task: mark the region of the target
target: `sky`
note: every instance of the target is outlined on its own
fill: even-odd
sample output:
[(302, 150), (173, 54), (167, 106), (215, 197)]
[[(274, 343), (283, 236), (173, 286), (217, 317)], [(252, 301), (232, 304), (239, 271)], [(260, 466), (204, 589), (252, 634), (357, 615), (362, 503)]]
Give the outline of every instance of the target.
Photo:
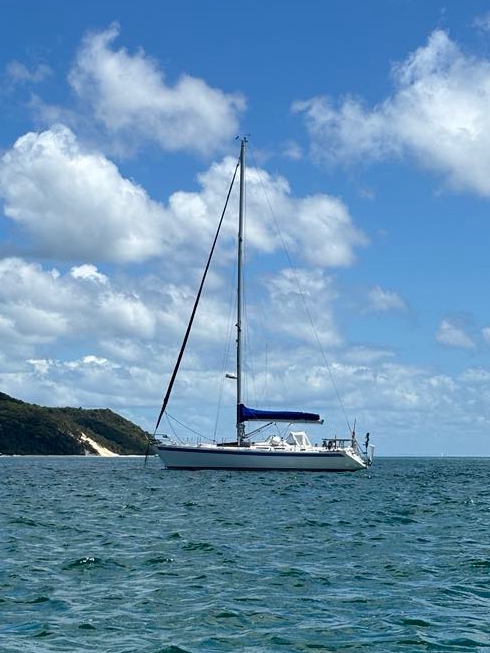
[[(109, 408), (153, 432), (237, 160), (241, 137), (247, 136), (246, 402), (257, 408), (318, 410), (326, 423), (309, 431), (314, 442), (333, 435), (345, 436), (354, 423), (359, 434), (369, 431), (378, 455), (490, 455), (490, 308), (488, 299), (490, 228), (490, 5), (480, 0), (355, 0), (249, 1), (241, 6), (213, 0), (66, 3), (60, 0), (3, 0), (0, 13), (0, 392), (40, 405)], [(234, 435), (234, 381), (224, 377), (233, 370), (234, 251), (236, 238), (235, 191), (191, 338), (169, 405), (169, 413), (198, 433), (228, 439)]]

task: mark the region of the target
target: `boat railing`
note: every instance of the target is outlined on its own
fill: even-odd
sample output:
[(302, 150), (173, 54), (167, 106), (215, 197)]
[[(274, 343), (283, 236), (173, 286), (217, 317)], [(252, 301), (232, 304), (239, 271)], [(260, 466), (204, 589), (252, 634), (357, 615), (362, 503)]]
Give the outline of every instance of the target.
[(344, 449), (350, 446), (357, 448), (357, 444), (355, 440), (353, 441), (352, 437), (348, 438), (339, 438), (323, 439), (322, 443), (323, 447), (329, 450), (333, 450)]

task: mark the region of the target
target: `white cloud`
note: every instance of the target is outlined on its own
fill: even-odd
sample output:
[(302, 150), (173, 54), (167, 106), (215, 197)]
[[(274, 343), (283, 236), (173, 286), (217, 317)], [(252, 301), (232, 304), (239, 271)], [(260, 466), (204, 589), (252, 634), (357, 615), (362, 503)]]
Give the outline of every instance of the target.
[(490, 12), (486, 13), (476, 17), (474, 21), (474, 25), (479, 29), (484, 32), (486, 32), (490, 31)]
[(385, 291), (378, 285), (369, 291), (369, 311), (384, 312), (394, 310), (400, 310), (405, 311), (407, 307), (399, 295), (393, 291)]
[[(261, 252), (269, 252), (282, 248), (284, 244), (289, 252), (294, 253), (295, 257), (315, 266), (330, 267), (349, 267), (355, 262), (355, 248), (366, 246), (369, 241), (365, 234), (355, 226), (347, 208), (340, 199), (324, 194), (318, 194), (300, 198), (294, 196), (288, 182), (284, 177), (271, 175), (263, 169), (248, 167), (247, 172), (247, 243)], [(199, 177), (208, 190), (211, 186), (208, 175)], [(228, 162), (227, 166), (228, 176), (231, 167)], [(216, 191), (215, 182), (213, 182), (214, 193)]]
[[(200, 268), (214, 235), (236, 160), (228, 157), (197, 176), (202, 188), (197, 192), (175, 192), (169, 197), (168, 208), (152, 200), (143, 189), (121, 175), (115, 165), (100, 153), (86, 150), (67, 127), (59, 125), (40, 133), (30, 132), (19, 139), (0, 159), (0, 191), (5, 203), (5, 215), (15, 222), (30, 238), (29, 245), (35, 252), (53, 260), (99, 261), (124, 263), (141, 262), (158, 255), (172, 253), (174, 275), (185, 262), (187, 280), (196, 260)], [(264, 170), (249, 167), (247, 185), (248, 247), (270, 254), (282, 246), (277, 230), (279, 225), (284, 243), (297, 259), (325, 267), (353, 265), (355, 258), (355, 248), (367, 245), (367, 238), (354, 224), (345, 205), (339, 199), (323, 194), (302, 198), (294, 197), (286, 180), (280, 176), (272, 177)], [(237, 191), (236, 187), (223, 230), (227, 237), (220, 246), (224, 261), (232, 255), (229, 246), (234, 242), (236, 231)], [(88, 276), (91, 268), (76, 267), (74, 274)]]
[[(99, 153), (84, 148), (73, 132), (61, 124), (41, 133), (27, 133), (0, 159), (0, 191), (5, 201), (5, 215), (29, 235), (31, 250), (53, 260), (71, 262), (49, 270), (14, 257), (0, 260), (0, 337), (10, 347), (1, 361), (4, 373), (0, 378), (10, 393), (23, 398), (33, 394), (28, 388), (38, 387), (35, 401), (52, 405), (122, 405), (133, 395), (135, 404), (156, 400), (164, 384), (163, 372), (172, 369), (202, 269), (237, 159), (228, 157), (198, 175), (199, 192), (174, 192), (165, 207), (151, 200), (144, 190), (121, 176), (115, 165)], [(367, 244), (366, 236), (356, 228), (342, 201), (322, 194), (304, 198), (294, 197), (286, 179), (252, 167), (248, 182), (247, 223), (250, 233), (248, 255), (252, 258), (257, 250), (273, 256), (282, 243), (270, 225), (272, 208), (289, 249), (297, 259), (324, 267), (352, 265), (357, 247)], [(294, 278), (277, 272), (277, 261), (271, 256), (270, 290), (274, 306), (274, 321), (266, 325), (275, 350), (276, 361), (271, 350), (271, 376), (279, 383), (291, 377), (291, 389), (277, 393), (286, 398), (295, 391), (294, 404), (308, 395), (307, 388), (319, 393), (322, 371), (311, 365), (307, 377), (298, 372), (307, 355), (302, 351), (284, 374), (284, 352), (278, 350), (278, 331), (310, 343), (314, 337)], [(186, 355), (182, 384), (189, 395), (218, 383), (216, 344), (228, 327), (229, 294), (224, 292), (224, 268), (220, 264), (210, 273), (211, 288), (204, 300), (192, 335), (206, 345), (197, 353)], [(337, 296), (331, 279), (318, 269), (297, 271), (297, 280), (306, 297), (323, 346), (339, 347), (343, 338), (334, 319), (331, 303)], [(94, 262), (143, 262), (158, 253), (166, 274), (141, 278), (114, 278), (98, 269)], [(225, 261), (231, 258), (236, 238), (236, 188), (225, 227), (225, 244), (220, 246)], [(255, 319), (260, 311), (257, 297), (257, 303), (249, 309)], [(45, 344), (56, 346), (56, 355), (46, 353)], [(291, 360), (296, 354), (291, 338)]]
[(155, 333), (156, 318), (151, 307), (146, 305), (134, 292), (114, 288), (103, 275), (99, 275), (95, 266), (92, 271), (92, 278), (105, 278), (105, 283), (87, 283), (87, 277), (73, 275), (73, 270), (64, 276), (57, 271), (44, 271), (39, 264), (29, 264), (17, 258), (0, 260), (0, 314), (5, 324), (11, 324), (12, 332), (27, 339), (32, 343), (53, 341), (62, 337), (80, 343), (91, 340), (95, 347), (97, 340), (109, 334), (115, 337), (131, 336), (146, 339), (154, 337)]
[[(131, 406), (158, 406), (175, 359), (190, 306), (191, 289), (166, 287), (158, 292), (152, 279), (112, 279), (91, 266), (66, 271), (48, 269), (16, 259), (0, 260), (0, 337), (2, 341), (0, 384), (8, 394), (47, 405), (110, 406), (124, 414)], [(358, 418), (358, 431), (375, 426), (379, 442), (381, 433), (394, 433), (400, 438), (406, 431), (432, 424), (443, 430), (445, 423), (471, 430), (475, 426), (465, 423), (469, 405), (476, 420), (485, 419), (490, 391), (488, 370), (469, 370), (453, 379), (430, 370), (390, 363), (391, 352), (364, 346), (342, 351), (343, 342), (330, 310), (338, 295), (333, 279), (320, 272), (299, 271), (299, 284), (307, 290), (306, 300), (323, 346), (330, 347), (328, 365), (311, 345), (311, 332), (293, 276), (283, 273), (270, 278), (266, 315), (273, 315), (275, 319), (264, 321), (270, 348), (251, 358), (255, 389), (277, 405), (317, 408), (329, 420), (328, 432), (344, 433), (346, 429), (331, 382), (330, 371), (350, 420)], [(186, 354), (174, 401), (194, 404), (206, 413), (199, 401), (218, 390), (223, 373), (221, 356), (216, 355), (215, 344), (224, 310), (218, 294), (205, 303), (202, 321), (195, 336), (207, 345), (199, 354)], [(445, 321), (442, 331), (451, 344), (461, 343), (461, 330)], [(46, 343), (56, 343), (56, 353), (44, 354)], [(261, 306), (255, 305), (251, 316), (257, 325)], [(394, 444), (378, 442), (383, 451), (392, 451)], [(233, 392), (232, 382), (225, 387), (226, 395)], [(291, 338), (277, 337), (278, 331)]]
[(301, 146), (297, 143), (293, 141), (287, 141), (283, 146), (283, 153), (282, 151), (283, 156), (289, 159), (296, 161), (303, 159), (304, 155)]
[(312, 151), (317, 160), (334, 163), (352, 160), (356, 161), (363, 160), (367, 157), (375, 159), (396, 153), (400, 147), (396, 141), (390, 141), (388, 137), (389, 125), (382, 108), (371, 112), (363, 107), (359, 100), (352, 98), (347, 98), (337, 110), (328, 97), (318, 96), (307, 101), (295, 102), (293, 106), (293, 112), (304, 113), (306, 122), (312, 141)]
[(27, 83), (25, 82), (39, 83), (52, 74), (52, 71), (50, 67), (44, 64), (40, 64), (29, 70), (26, 65), (16, 60), (13, 60), (8, 64), (6, 69), (8, 78), (15, 83)]
[[(38, 388), (35, 401), (51, 404), (82, 405), (122, 405), (119, 398), (131, 396), (134, 404), (158, 400), (175, 360), (194, 297), (195, 288), (163, 286), (157, 290), (152, 278), (115, 280), (99, 272), (95, 266), (78, 266), (64, 273), (59, 270), (44, 270), (39, 264), (30, 264), (18, 259), (2, 259), (0, 263), (0, 336), (5, 345), (0, 381), (7, 392), (20, 397), (32, 396), (32, 387)], [(296, 390), (295, 404), (307, 394), (306, 387), (318, 388), (321, 371), (316, 370), (317, 361), (310, 359), (308, 379), (301, 383), (304, 373), (299, 371), (309, 354), (305, 351), (298, 354), (290, 341), (291, 356), (285, 361), (283, 346), (279, 346), (278, 331), (294, 336), (296, 342), (314, 340), (311, 326), (304, 317), (304, 308), (294, 280), (282, 275), (276, 281), (273, 302), (274, 320), (265, 322), (266, 336), (272, 345), (270, 356), (271, 377), (281, 386), (289, 374), (294, 383), (284, 396)], [(181, 381), (187, 395), (195, 396), (199, 387), (208, 393), (211, 382), (217, 385), (223, 373), (216, 368), (222, 363), (222, 346), (225, 335), (233, 332), (234, 317), (227, 319), (229, 294), (222, 295), (218, 285), (216, 291), (205, 297), (193, 331), (192, 343), (200, 342), (200, 348), (193, 347), (186, 353)], [(330, 284), (319, 272), (313, 275), (300, 272), (300, 282), (316, 303), (310, 310), (319, 327), (318, 334), (324, 345), (338, 345), (340, 337), (332, 317), (328, 302), (336, 295)], [(250, 315), (255, 328), (261, 316), (260, 305), (254, 296)], [(45, 344), (56, 345), (56, 354), (43, 355)]]
[(384, 349), (371, 346), (361, 345), (357, 345), (348, 349), (345, 354), (345, 360), (352, 364), (363, 365), (373, 364), (382, 359), (394, 357), (394, 352), (387, 349)]
[(341, 200), (330, 196), (322, 195), (316, 195), (292, 202), (290, 214), (289, 231), (298, 244), (298, 250), (307, 261), (314, 265), (347, 267), (352, 265), (355, 261), (354, 248), (368, 245), (368, 239), (353, 223), (346, 207)]
[(0, 162), (0, 191), (5, 201), (5, 214), (23, 228), (35, 242), (36, 249), (45, 256), (54, 259), (103, 260), (121, 262), (140, 261), (155, 255), (161, 251), (164, 231), (171, 238), (172, 227), (163, 208), (149, 198), (145, 190), (120, 175), (115, 165), (98, 153), (85, 151), (69, 128), (59, 125), (41, 133), (30, 132), (18, 139), (11, 150), (4, 154)]
[(485, 196), (490, 196), (490, 61), (465, 55), (444, 31), (436, 30), (431, 35), (427, 44), (414, 52), (402, 63), (393, 68), (395, 93), (373, 109), (366, 108), (359, 99), (348, 98), (336, 109), (327, 97), (316, 97), (304, 102), (297, 102), (292, 109), (304, 114), (312, 138), (314, 154), (321, 160), (332, 162), (382, 159), (395, 156), (410, 155), (416, 158), (422, 165), (442, 174), (453, 187), (469, 190)]
[(473, 385), (479, 386), (483, 384), (490, 384), (490, 371), (482, 368), (469, 368), (462, 373), (459, 377), (462, 382)]
[(490, 327), (484, 327), (482, 330), (482, 334), (484, 341), (488, 344), (490, 344)]
[[(127, 371), (119, 365), (100, 356), (92, 355), (85, 355), (77, 359), (65, 361), (57, 359), (31, 359), (29, 368), (21, 374), (9, 378), (9, 383), (12, 388), (10, 392), (16, 396), (22, 396), (22, 389), (29, 386), (34, 386), (34, 401), (45, 405), (97, 407), (118, 406), (124, 407), (124, 397), (131, 396), (131, 378)], [(133, 403), (138, 403), (133, 396)], [(19, 388), (16, 395), (15, 388)]]
[(70, 272), (71, 276), (75, 279), (83, 279), (88, 280), (95, 283), (108, 284), (108, 277), (97, 270), (96, 266), (89, 264), (83, 264), (85, 265), (76, 266), (72, 267)]
[(294, 337), (297, 341), (301, 339), (306, 342), (321, 343), (322, 347), (339, 347), (343, 341), (341, 333), (335, 322), (332, 304), (337, 297), (337, 291), (335, 287), (333, 278), (325, 276), (321, 270), (317, 269), (309, 270), (301, 269), (295, 270), (285, 269), (267, 279), (266, 284), (269, 295), (267, 305), (271, 308), (274, 318), (268, 326), (271, 331), (281, 332)]
[(476, 345), (469, 335), (465, 332), (464, 327), (452, 321), (446, 319), (441, 322), (435, 337), (437, 341), (442, 344), (452, 347), (467, 349), (473, 349)]
[(90, 33), (86, 36), (80, 49), (74, 66), (69, 76), (69, 81), (79, 98), (91, 106), (95, 116), (109, 132), (122, 135), (131, 141), (135, 139), (158, 143), (162, 149), (197, 151), (206, 154), (232, 139), (238, 131), (238, 115), (245, 107), (245, 100), (239, 94), (227, 94), (220, 90), (211, 88), (203, 80), (184, 74), (174, 86), (167, 85), (163, 71), (141, 50), (132, 55), (124, 48), (116, 50), (111, 46), (119, 34), (119, 25), (113, 24), (106, 31)]
[(52, 342), (66, 331), (67, 327), (64, 311), (66, 306), (74, 302), (60, 290), (58, 282), (58, 274), (56, 270), (44, 272), (38, 265), (25, 263), (19, 259), (2, 259), (0, 263), (0, 310), (2, 337), (3, 342), (17, 343), (21, 342), (31, 347), (39, 343)]
[[(298, 260), (324, 267), (349, 267), (355, 262), (355, 249), (368, 245), (368, 237), (356, 227), (344, 203), (337, 198), (324, 194), (318, 194), (301, 198), (294, 196), (286, 179), (280, 176), (271, 176), (266, 170), (248, 166), (247, 171), (247, 192), (246, 213), (247, 245), (249, 251), (256, 250), (264, 254), (270, 254), (285, 247)], [(202, 189), (198, 192), (175, 192), (169, 200), (169, 208), (176, 224), (185, 225), (188, 230), (187, 239), (192, 230), (196, 247), (203, 248), (206, 243), (210, 244), (217, 224), (216, 216), (221, 215), (226, 191), (237, 160), (227, 157), (222, 161), (213, 165), (197, 177)], [(235, 187), (222, 232), (226, 237), (225, 247), (228, 251), (222, 251), (222, 258), (226, 259), (233, 255), (229, 248), (234, 245), (237, 226), (236, 216), (238, 209), (238, 188)]]

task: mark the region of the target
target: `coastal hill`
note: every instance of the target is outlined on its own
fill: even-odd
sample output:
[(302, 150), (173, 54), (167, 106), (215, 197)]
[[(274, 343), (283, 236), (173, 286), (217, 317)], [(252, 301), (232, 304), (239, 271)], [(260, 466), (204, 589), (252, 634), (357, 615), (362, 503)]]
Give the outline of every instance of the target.
[(144, 455), (147, 449), (149, 434), (134, 424), (108, 409), (56, 408), (44, 407), (20, 401), (0, 392), (0, 454), (9, 455)]

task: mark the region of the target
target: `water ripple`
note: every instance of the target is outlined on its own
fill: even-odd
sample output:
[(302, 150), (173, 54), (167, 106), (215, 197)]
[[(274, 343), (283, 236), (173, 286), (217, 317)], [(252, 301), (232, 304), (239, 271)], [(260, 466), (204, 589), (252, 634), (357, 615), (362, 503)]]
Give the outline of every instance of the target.
[(34, 458), (1, 458), (0, 494), (0, 652), (5, 653), (95, 652), (106, 653), (297, 653), (306, 651), (392, 653), (489, 651), (490, 645), (490, 548), (487, 544), (490, 515), (490, 460), (382, 459), (369, 472), (352, 475), (206, 472), (167, 472), (152, 458), (144, 471), (140, 459)]

